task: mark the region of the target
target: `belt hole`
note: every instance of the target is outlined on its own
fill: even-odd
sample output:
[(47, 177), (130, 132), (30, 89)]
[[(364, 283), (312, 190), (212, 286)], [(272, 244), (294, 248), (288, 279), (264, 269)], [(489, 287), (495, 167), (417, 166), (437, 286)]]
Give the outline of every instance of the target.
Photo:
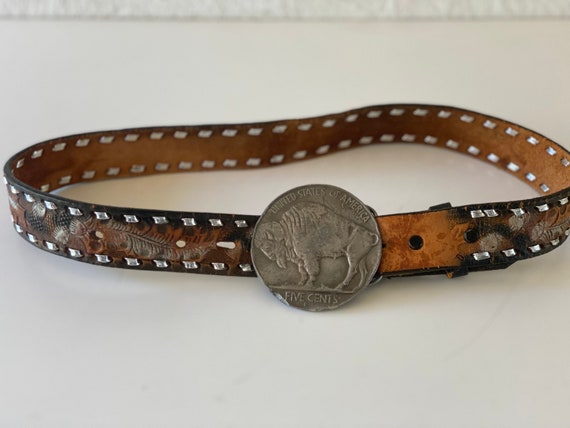
[(221, 248), (232, 249), (233, 249), (237, 246), (236, 245), (234, 242), (224, 241), (220, 241), (222, 242), (217, 242), (216, 245)]
[(468, 229), (464, 234), (464, 240), (468, 243), (473, 243), (477, 241), (479, 237), (478, 231), (475, 229)]
[(418, 235), (414, 235), (409, 238), (409, 243), (408, 241), (409, 247), (413, 250), (418, 250), (422, 248), (424, 243), (423, 238)]

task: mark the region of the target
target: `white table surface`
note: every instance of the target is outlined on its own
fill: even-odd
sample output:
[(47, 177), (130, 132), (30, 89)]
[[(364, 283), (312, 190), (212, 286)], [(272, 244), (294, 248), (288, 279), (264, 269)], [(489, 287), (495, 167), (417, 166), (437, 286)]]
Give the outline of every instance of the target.
[[(57, 257), (33, 248), (15, 233), (10, 222), (6, 192), (1, 192), (0, 224), (0, 427), (508, 427), (570, 427), (570, 245), (502, 271), (475, 273), (453, 281), (441, 276), (386, 280), (341, 310), (315, 315), (282, 306), (257, 279), (107, 269)], [(516, 121), (570, 146), (570, 23), (562, 21), (507, 23), (272, 23), (34, 22), (0, 21), (0, 159), (40, 140), (76, 132), (137, 126), (253, 121), (321, 114), (372, 104), (395, 102), (425, 102), (463, 106)], [(297, 185), (318, 182), (344, 186), (382, 214), (423, 209), (446, 201), (457, 204), (533, 197), (534, 191), (490, 166), (453, 153), (422, 147), (395, 145), (362, 149), (273, 169), (163, 176), (77, 186), (64, 192), (67, 196), (114, 205), (257, 214), (278, 194)]]

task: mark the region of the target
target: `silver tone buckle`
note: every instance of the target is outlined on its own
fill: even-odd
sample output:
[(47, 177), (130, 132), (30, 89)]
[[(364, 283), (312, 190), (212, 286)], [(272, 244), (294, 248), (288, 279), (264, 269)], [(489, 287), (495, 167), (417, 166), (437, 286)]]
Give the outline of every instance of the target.
[(276, 297), (285, 304), (308, 311), (320, 311), (334, 309), (348, 302), (370, 283), (378, 269), (382, 248), (381, 236), (373, 212), (362, 202), (350, 193), (331, 185), (305, 185), (288, 191), (271, 202), (258, 221), (253, 234), (251, 253), (254, 266), (261, 279)]

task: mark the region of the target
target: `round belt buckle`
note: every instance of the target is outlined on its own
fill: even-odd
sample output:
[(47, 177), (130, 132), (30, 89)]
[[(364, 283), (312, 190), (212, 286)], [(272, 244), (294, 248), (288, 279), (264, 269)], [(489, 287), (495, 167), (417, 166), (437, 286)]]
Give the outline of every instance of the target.
[(318, 311), (334, 309), (346, 303), (370, 283), (378, 269), (382, 248), (381, 238), (374, 215), (368, 207), (351, 193), (330, 185), (305, 185), (288, 191), (271, 202), (256, 224), (252, 241), (252, 260), (258, 274), (274, 295), (285, 304), (309, 311)]

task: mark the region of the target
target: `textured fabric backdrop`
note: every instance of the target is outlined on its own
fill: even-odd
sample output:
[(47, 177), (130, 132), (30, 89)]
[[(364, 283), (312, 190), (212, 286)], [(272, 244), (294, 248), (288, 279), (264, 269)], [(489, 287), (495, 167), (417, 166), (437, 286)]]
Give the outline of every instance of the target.
[(278, 19), (349, 19), (452, 18), (493, 18), (570, 17), (570, 0), (0, 0), (0, 16), (9, 17), (90, 17), (153, 18), (200, 18), (261, 19), (265, 18)]

